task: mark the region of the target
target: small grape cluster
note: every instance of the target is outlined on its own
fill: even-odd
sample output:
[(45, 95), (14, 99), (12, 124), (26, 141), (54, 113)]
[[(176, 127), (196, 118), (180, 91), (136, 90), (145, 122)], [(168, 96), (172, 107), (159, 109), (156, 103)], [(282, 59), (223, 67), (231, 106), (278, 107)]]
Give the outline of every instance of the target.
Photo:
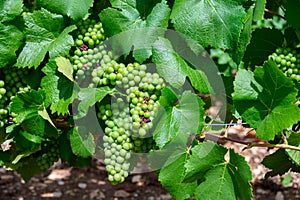
[[(73, 65), (73, 68), (76, 73), (75, 76), (76, 81), (82, 86), (86, 86), (93, 87), (100, 85), (108, 85), (113, 84), (114, 72), (111, 67), (117, 68), (116, 63), (112, 55), (112, 52), (108, 50), (106, 46), (103, 42), (106, 39), (104, 35), (104, 31), (101, 22), (96, 22), (95, 20), (87, 19), (87, 20), (80, 22), (78, 26), (79, 28), (79, 32), (75, 40), (76, 48), (73, 55), (70, 59)], [(107, 72), (104, 75), (103, 71)]]
[(93, 19), (86, 19), (88, 20), (81, 21), (77, 24), (79, 31), (77, 38), (75, 41), (76, 46), (77, 46), (80, 48), (84, 48), (85, 46), (89, 48), (92, 48), (100, 44), (104, 39), (105, 41), (104, 31), (102, 27), (102, 23), (97, 21)]
[(51, 141), (47, 141), (42, 143), (41, 148), (41, 152), (39, 152), (39, 156), (37, 158), (37, 164), (39, 168), (41, 171), (45, 171), (51, 167), (59, 158), (59, 150), (58, 145), (55, 140)]
[(296, 50), (292, 50), (289, 48), (277, 48), (275, 52), (271, 55), (270, 55), (269, 59), (275, 61), (278, 66), (284, 73), (287, 77), (291, 77), (290, 78), (299, 82), (300, 80), (300, 55)]
[(105, 157), (104, 162), (106, 165), (106, 169), (108, 173), (108, 180), (114, 184), (119, 183), (124, 181), (129, 174), (129, 169), (130, 165), (129, 160), (131, 156), (130, 151), (133, 147), (130, 137), (130, 133), (129, 132), (131, 124), (131, 119), (129, 115), (129, 109), (125, 107), (125, 103), (122, 99), (118, 98), (116, 102), (112, 104), (103, 105), (99, 106), (98, 118), (105, 120), (106, 127), (105, 130), (105, 134), (103, 137), (103, 141), (104, 151)]
[(3, 80), (0, 80), (0, 128), (6, 125), (5, 124), (9, 125), (14, 122), (16, 122), (16, 116), (18, 116), (14, 113), (9, 113), (8, 106), (11, 100), (16, 94), (18, 92), (27, 91), (31, 88), (24, 82), (24, 77), (28, 75), (29, 71), (25, 69), (19, 69), (12, 67), (8, 68), (7, 66), (7, 68), (3, 68), (3, 69), (0, 73), (1, 77), (3, 77)]

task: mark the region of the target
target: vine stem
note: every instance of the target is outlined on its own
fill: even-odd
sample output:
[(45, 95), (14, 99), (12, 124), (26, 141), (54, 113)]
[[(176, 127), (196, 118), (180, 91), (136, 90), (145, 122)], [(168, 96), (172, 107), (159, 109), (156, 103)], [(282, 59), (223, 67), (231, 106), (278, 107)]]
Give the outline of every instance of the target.
[[(243, 149), (248, 149), (254, 147), (263, 147), (274, 148), (285, 149), (289, 149), (293, 150), (300, 151), (300, 147), (298, 147), (286, 144), (272, 144), (268, 143), (265, 141), (262, 142), (264, 143), (258, 142), (250, 142), (244, 141), (234, 138), (227, 137), (222, 135), (219, 135), (207, 132), (204, 132), (205, 136), (205, 138), (209, 140), (215, 141), (215, 139), (217, 139), (229, 141), (241, 144), (248, 146)], [(214, 140), (213, 139), (214, 137)]]
[(267, 9), (265, 9), (265, 12), (269, 13), (273, 15), (275, 15), (283, 19), (286, 19), (284, 17), (277, 12)]

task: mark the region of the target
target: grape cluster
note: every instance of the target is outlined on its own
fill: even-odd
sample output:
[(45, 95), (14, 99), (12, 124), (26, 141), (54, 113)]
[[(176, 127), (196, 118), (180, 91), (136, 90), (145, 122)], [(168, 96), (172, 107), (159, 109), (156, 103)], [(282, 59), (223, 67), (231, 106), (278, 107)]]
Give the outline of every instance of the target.
[(18, 92), (27, 91), (30, 89), (27, 85), (24, 80), (24, 77), (28, 75), (29, 71), (26, 69), (20, 69), (12, 67), (8, 68), (7, 66), (7, 68), (3, 68), (1, 72), (0, 71), (0, 76), (4, 78), (0, 81), (0, 128), (4, 126), (6, 124), (10, 124), (14, 122), (16, 122), (15, 119), (17, 115), (14, 113), (9, 113), (8, 108), (7, 108), (11, 100), (16, 94)]
[(58, 161), (59, 157), (59, 150), (58, 145), (55, 140), (51, 141), (47, 141), (42, 143), (41, 148), (41, 152), (40, 150), (39, 155), (37, 158), (37, 164), (39, 168), (43, 171), (45, 171), (51, 167), (54, 163), (54, 162)]
[(147, 66), (136, 63), (131, 63), (126, 66), (115, 62), (110, 62), (109, 64), (100, 66), (92, 72), (93, 80), (93, 84), (99, 85), (103, 85), (103, 80), (107, 80), (107, 84), (115, 84), (117, 89), (126, 96), (119, 97), (111, 104), (99, 105), (98, 119), (105, 122), (105, 134), (103, 138), (105, 159), (104, 160), (108, 174), (108, 179), (113, 183), (118, 183), (123, 182), (128, 175), (128, 171), (130, 166), (130, 162), (131, 152), (136, 152), (138, 153), (147, 152), (156, 147), (150, 131), (153, 126), (153, 120), (157, 112), (159, 104), (158, 100), (162, 90), (165, 86), (164, 80), (156, 73), (147, 72)]
[[(82, 86), (86, 86), (93, 87), (100, 85), (108, 85), (113, 84), (114, 74), (112, 68), (117, 68), (115, 58), (113, 58), (112, 53), (106, 46), (103, 42), (105, 39), (104, 33), (101, 22), (97, 22), (93, 20), (88, 19), (79, 23), (79, 32), (77, 37), (75, 40), (76, 48), (73, 55), (70, 59), (73, 65), (73, 68), (76, 73), (75, 78), (78, 83)], [(104, 74), (103, 72), (107, 72)]]
[(92, 48), (100, 44), (104, 39), (105, 41), (104, 31), (102, 27), (102, 23), (92, 19), (86, 19), (88, 20), (81, 21), (79, 22), (77, 26), (78, 26), (79, 32), (76, 40), (75, 41), (76, 46), (81, 47), (79, 48), (84, 48), (85, 46), (89, 48)]
[(130, 151), (133, 147), (130, 137), (130, 133), (129, 132), (131, 124), (131, 119), (129, 115), (129, 109), (125, 107), (125, 104), (123, 100), (119, 98), (115, 103), (111, 104), (101, 105), (99, 108), (98, 118), (105, 120), (106, 127), (105, 128), (105, 134), (103, 137), (103, 142), (105, 157), (104, 162), (106, 165), (106, 169), (108, 173), (108, 180), (114, 184), (118, 183), (123, 182), (128, 175), (130, 165), (129, 160), (131, 156)]
[(279, 48), (268, 58), (274, 61), (275, 61), (279, 68), (283, 71), (286, 76), (290, 77), (290, 78), (299, 82), (300, 80), (300, 54), (298, 54), (296, 50), (292, 50), (289, 48)]
[(75, 73), (75, 78), (80, 86), (95, 87), (100, 87), (104, 86), (115, 87), (122, 95), (112, 97), (112, 103), (103, 105), (99, 101), (97, 118), (104, 123), (104, 129), (105, 135), (103, 136), (104, 160), (108, 174), (108, 180), (114, 184), (123, 182), (129, 173), (131, 154), (133, 152), (147, 152), (155, 148), (155, 143), (150, 132), (153, 126), (153, 120), (157, 112), (159, 104), (158, 100), (161, 94), (161, 91), (165, 86), (164, 80), (158, 74), (147, 69), (147, 65), (136, 63), (123, 64), (116, 61), (116, 58), (103, 42), (105, 39), (101, 23), (97, 23), (91, 20), (79, 23), (80, 35), (75, 39), (76, 49), (71, 59)]

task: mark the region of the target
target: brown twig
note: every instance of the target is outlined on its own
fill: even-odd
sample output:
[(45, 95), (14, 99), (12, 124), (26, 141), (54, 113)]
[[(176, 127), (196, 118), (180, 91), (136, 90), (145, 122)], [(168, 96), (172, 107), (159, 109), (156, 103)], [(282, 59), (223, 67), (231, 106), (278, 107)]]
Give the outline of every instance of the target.
[(207, 132), (204, 132), (205, 138), (205, 139), (213, 141), (220, 140), (224, 140), (233, 142), (245, 145), (247, 146), (246, 149), (254, 147), (265, 147), (272, 148), (289, 149), (299, 151), (300, 151), (300, 147), (298, 147), (286, 144), (271, 144), (266, 141), (262, 141), (258, 142), (254, 141), (255, 142), (249, 142), (237, 139), (215, 134)]
[(270, 9), (265, 9), (264, 11), (271, 14), (279, 17), (283, 19), (286, 19), (284, 17), (277, 12), (269, 10)]

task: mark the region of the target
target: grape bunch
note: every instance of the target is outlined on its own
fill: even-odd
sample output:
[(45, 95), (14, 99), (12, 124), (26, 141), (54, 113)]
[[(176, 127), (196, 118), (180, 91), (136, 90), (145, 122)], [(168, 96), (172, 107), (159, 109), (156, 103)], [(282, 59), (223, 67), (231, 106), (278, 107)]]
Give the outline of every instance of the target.
[(113, 102), (109, 104), (98, 103), (97, 116), (99, 120), (103, 122), (105, 135), (103, 136), (104, 160), (108, 174), (108, 180), (114, 184), (123, 182), (129, 174), (130, 166), (131, 153), (135, 152), (139, 153), (148, 152), (156, 147), (155, 143), (152, 137), (151, 130), (153, 127), (153, 119), (155, 118), (159, 105), (158, 101), (162, 90), (165, 86), (164, 80), (158, 74), (147, 69), (147, 65), (136, 63), (125, 64), (117, 62), (117, 58), (108, 48), (104, 43), (105, 38), (101, 23), (90, 20), (80, 22), (79, 29), (79, 34), (75, 40), (76, 46), (74, 54), (70, 59), (73, 65), (76, 80), (80, 86), (91, 87), (101, 87), (105, 86), (114, 87), (119, 91), (118, 95), (112, 97)]
[(279, 68), (283, 71), (286, 76), (291, 78), (292, 79), (297, 81), (300, 82), (300, 55), (296, 50), (292, 50), (289, 48), (277, 48), (275, 52), (271, 55), (270, 55), (269, 59), (275, 61)]
[(131, 156), (130, 151), (133, 147), (129, 132), (131, 124), (131, 119), (129, 115), (129, 109), (125, 107), (123, 99), (118, 98), (116, 102), (112, 104), (100, 105), (99, 108), (98, 118), (104, 120), (105, 120), (105, 134), (103, 137), (103, 142), (105, 158), (104, 161), (108, 175), (108, 180), (114, 184), (119, 183), (124, 181), (129, 174), (129, 169), (130, 165), (129, 160)]
[[(92, 87), (100, 85), (109, 85), (114, 83), (110, 82), (108, 81), (113, 79), (113, 75), (109, 76), (110, 73), (112, 73), (111, 66), (115, 66), (116, 62), (111, 53), (103, 42), (105, 39), (104, 32), (101, 22), (97, 22), (94, 20), (88, 19), (83, 21), (78, 24), (79, 30), (77, 37), (75, 40), (76, 48), (74, 51), (74, 54), (70, 59), (73, 65), (73, 68), (76, 73), (75, 78), (80, 85)], [(103, 74), (102, 69), (106, 71), (106, 76), (102, 77)], [(101, 66), (100, 70), (93, 72)], [(95, 75), (96, 72), (99, 75)], [(98, 78), (94, 78), (94, 77), (98, 76)]]
[(30, 72), (26, 69), (20, 69), (12, 67), (6, 67), (1, 70), (0, 75), (2, 77), (4, 77), (0, 81), (0, 128), (4, 126), (6, 124), (10, 124), (17, 121), (15, 119), (17, 115), (14, 113), (9, 113), (8, 106), (11, 100), (16, 94), (18, 92), (27, 91), (31, 88), (25, 83), (24, 79), (29, 73)]
[(108, 173), (108, 179), (113, 183), (118, 183), (123, 182), (129, 173), (131, 152), (141, 153), (148, 152), (156, 147), (155, 143), (152, 137), (151, 130), (153, 126), (153, 120), (157, 113), (159, 104), (158, 100), (162, 90), (165, 86), (164, 80), (156, 73), (151, 73), (147, 71), (147, 66), (136, 63), (129, 63), (126, 67), (123, 63), (110, 62), (109, 64), (100, 66), (92, 72), (93, 80), (93, 84), (99, 86), (103, 85), (102, 81), (108, 79), (107, 84), (115, 85), (118, 91), (123, 94), (110, 104), (103, 105), (99, 104), (98, 118), (104, 122), (105, 126), (103, 140), (104, 152), (106, 168)]
[(45, 171), (51, 167), (54, 163), (54, 162), (58, 161), (59, 157), (59, 150), (58, 145), (55, 140), (50, 140), (52, 141), (46, 141), (42, 143), (41, 148), (41, 152), (40, 150), (39, 155), (37, 158), (37, 164), (39, 168), (43, 171)]
[(84, 48), (85, 46), (88, 48), (92, 48), (100, 44), (104, 39), (105, 41), (104, 31), (102, 27), (102, 23), (97, 21), (93, 19), (86, 19), (88, 20), (80, 21), (77, 26), (79, 30), (77, 38), (75, 41), (76, 46), (77, 46), (80, 48)]

